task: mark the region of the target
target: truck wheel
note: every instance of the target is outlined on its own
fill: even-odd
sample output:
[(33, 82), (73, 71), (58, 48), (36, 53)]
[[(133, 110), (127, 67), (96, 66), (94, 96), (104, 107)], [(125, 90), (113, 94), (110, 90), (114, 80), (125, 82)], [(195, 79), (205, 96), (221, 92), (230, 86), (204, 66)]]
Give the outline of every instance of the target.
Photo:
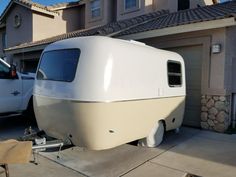
[(35, 123), (36, 121), (34, 112), (33, 103), (33, 99), (31, 98), (28, 104), (27, 110), (25, 111), (23, 115), (24, 115), (25, 118), (31, 122)]
[(165, 130), (163, 121), (158, 121), (160, 122), (157, 122), (147, 137), (143, 139), (139, 140), (138, 146), (139, 144), (139, 146), (152, 147), (156, 147), (162, 143), (160, 142), (162, 142)]

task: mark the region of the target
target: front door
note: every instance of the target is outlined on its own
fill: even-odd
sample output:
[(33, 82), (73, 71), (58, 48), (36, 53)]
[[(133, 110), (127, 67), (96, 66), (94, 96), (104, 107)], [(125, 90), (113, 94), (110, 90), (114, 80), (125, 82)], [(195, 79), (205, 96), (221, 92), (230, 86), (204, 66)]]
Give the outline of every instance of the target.
[(0, 61), (0, 113), (14, 112), (19, 110), (22, 100), (22, 88), (21, 79), (20, 81), (18, 76), (16, 79), (10, 79), (9, 75), (10, 69), (4, 62)]

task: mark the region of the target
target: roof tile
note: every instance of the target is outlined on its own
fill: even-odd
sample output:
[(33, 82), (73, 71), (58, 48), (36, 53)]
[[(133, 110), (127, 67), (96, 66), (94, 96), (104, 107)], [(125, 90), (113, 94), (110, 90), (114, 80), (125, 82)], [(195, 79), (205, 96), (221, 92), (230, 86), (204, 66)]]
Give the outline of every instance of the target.
[(206, 21), (227, 18), (231, 16), (235, 16), (236, 12), (236, 1), (232, 1), (226, 3), (218, 4), (209, 6), (199, 7), (198, 8), (185, 10), (172, 13), (170, 13), (166, 16), (158, 17), (153, 20), (146, 23), (142, 24), (137, 27), (131, 28), (121, 32), (120, 33), (115, 35), (115, 37), (137, 33), (142, 32), (170, 27), (194, 23)]

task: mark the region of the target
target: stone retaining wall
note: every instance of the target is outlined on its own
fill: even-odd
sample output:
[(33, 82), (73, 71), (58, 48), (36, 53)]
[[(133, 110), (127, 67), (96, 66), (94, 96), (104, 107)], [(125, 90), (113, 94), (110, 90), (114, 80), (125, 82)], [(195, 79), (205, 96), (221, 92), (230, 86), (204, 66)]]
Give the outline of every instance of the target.
[(230, 102), (230, 96), (217, 96), (203, 95), (201, 101), (202, 106), (201, 109), (201, 126), (203, 129), (212, 130), (219, 132), (224, 132), (228, 129), (230, 122), (229, 122)]

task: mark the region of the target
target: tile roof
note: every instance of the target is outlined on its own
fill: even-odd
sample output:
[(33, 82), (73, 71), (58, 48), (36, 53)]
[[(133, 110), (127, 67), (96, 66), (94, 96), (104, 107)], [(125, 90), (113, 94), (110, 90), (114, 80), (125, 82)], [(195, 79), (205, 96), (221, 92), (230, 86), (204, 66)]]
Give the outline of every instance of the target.
[(112, 22), (106, 25), (93, 28), (75, 31), (68, 33), (63, 34), (48, 38), (43, 40), (27, 43), (22, 44), (11, 48), (5, 49), (7, 51), (25, 48), (48, 44), (52, 43), (59, 40), (65, 39), (82, 36), (100, 35), (107, 36), (112, 35), (122, 31), (138, 25), (147, 22), (163, 15), (167, 15), (168, 11), (160, 11), (147, 14), (143, 15), (130, 19), (122, 20), (123, 21)]
[(80, 4), (84, 2), (81, 0), (77, 0), (79, 1), (67, 2), (63, 3), (59, 3), (47, 6), (47, 10), (48, 9), (52, 11), (60, 9), (68, 8), (80, 5)]
[(120, 32), (120, 33), (114, 36), (115, 37), (143, 32), (153, 30), (160, 29), (177, 26), (201, 22), (214, 20), (227, 18), (228, 17), (232, 17), (236, 15), (236, 1), (233, 1), (225, 3), (208, 6), (200, 7), (198, 8), (185, 10), (172, 13), (167, 14), (169, 15), (163, 16), (143, 24), (137, 26), (137, 27), (129, 29), (125, 31)]
[(110, 23), (106, 25), (90, 29), (81, 30), (68, 33), (56, 36), (42, 40), (23, 44), (6, 49), (6, 51), (10, 51), (20, 49), (28, 48), (42, 45), (46, 45), (54, 42), (60, 40), (65, 39), (82, 36), (100, 35), (107, 36), (117, 37), (125, 35), (133, 34), (153, 30), (160, 29), (182, 25), (195, 23), (214, 20), (227, 18), (230, 17), (235, 16), (236, 12), (236, 1), (231, 1), (231, 2), (195, 8), (196, 9), (191, 9), (170, 13), (167, 11), (160, 11), (151, 13), (125, 20)]

